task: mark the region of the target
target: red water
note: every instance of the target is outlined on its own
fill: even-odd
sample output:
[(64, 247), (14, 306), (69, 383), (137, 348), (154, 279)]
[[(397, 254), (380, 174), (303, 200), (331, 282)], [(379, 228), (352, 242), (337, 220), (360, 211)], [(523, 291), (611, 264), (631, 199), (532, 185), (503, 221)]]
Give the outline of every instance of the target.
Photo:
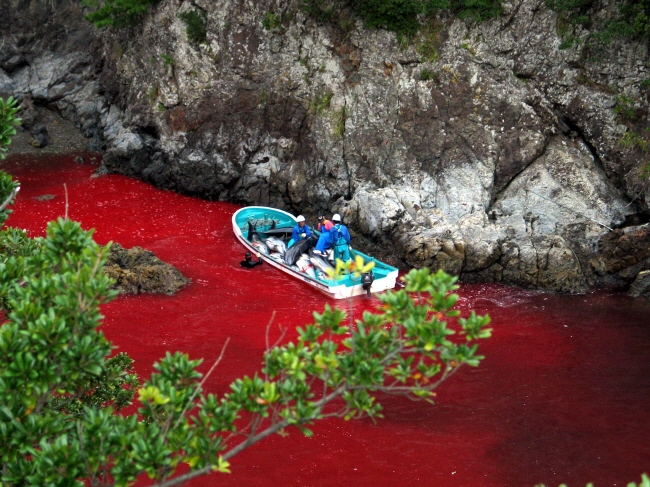
[[(613, 293), (595, 292), (582, 296), (557, 296), (494, 285), (463, 285), (460, 290), (462, 308), (487, 312), (493, 317), (493, 337), (480, 347), (486, 358), (478, 369), (464, 369), (438, 390), (437, 406), (382, 396), (386, 418), (377, 422), (329, 420), (316, 424), (312, 439), (293, 431), (288, 437), (271, 437), (232, 459), (232, 475), (215, 474), (191, 482), (191, 486), (233, 485), (264, 486), (530, 486), (543, 482), (550, 487), (565, 481), (572, 487), (595, 481), (597, 487), (625, 485), (650, 469), (650, 304)], [(310, 321), (312, 310), (322, 310), (328, 298), (300, 282), (292, 281), (268, 265), (249, 270), (239, 268), (244, 250), (232, 234), (230, 219), (236, 205), (208, 202), (153, 188), (142, 182), (117, 175), (90, 177), (97, 165), (73, 163), (72, 158), (11, 158), (2, 165), (23, 183), (19, 199), (7, 224), (28, 229), (32, 236), (42, 235), (48, 221), (66, 212), (64, 182), (68, 193), (68, 214), (86, 229), (95, 228), (97, 242), (117, 241), (126, 247), (141, 245), (177, 267), (194, 282), (174, 297), (142, 295), (121, 298), (105, 306), (104, 332), (119, 348), (135, 358), (138, 373), (149, 375), (152, 363), (169, 351), (186, 351), (194, 358), (204, 357), (203, 372), (216, 360), (226, 339), (231, 338), (224, 359), (209, 382), (209, 390), (222, 393), (233, 378), (258, 371), (265, 346), (265, 328), (273, 316), (272, 341), (279, 335), (278, 324), (291, 330)], [(373, 306), (377, 301), (355, 298), (354, 313)], [(48, 193), (55, 198), (43, 201), (34, 198)]]

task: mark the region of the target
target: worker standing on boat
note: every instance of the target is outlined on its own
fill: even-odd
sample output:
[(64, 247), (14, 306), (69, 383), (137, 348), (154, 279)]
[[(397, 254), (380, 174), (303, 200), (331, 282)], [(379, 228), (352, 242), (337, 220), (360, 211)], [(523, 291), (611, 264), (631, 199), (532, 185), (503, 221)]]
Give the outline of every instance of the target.
[(296, 219), (298, 223), (294, 227), (292, 233), (292, 238), (294, 242), (297, 242), (311, 237), (312, 233), (310, 228), (305, 222), (305, 218), (303, 215), (299, 215)]
[(317, 230), (322, 233), (323, 232), (329, 232), (329, 230), (333, 227), (333, 223), (329, 220), (325, 219), (325, 217), (323, 216), (319, 216), (318, 219)]
[(323, 216), (318, 216), (318, 225), (317, 227), (320, 234), (319, 238), (315, 246), (316, 253), (322, 255), (326, 255), (326, 250), (331, 246), (330, 242), (331, 238), (330, 231), (334, 227), (334, 223), (330, 220), (326, 220)]
[(341, 218), (339, 214), (334, 214), (332, 220), (334, 227), (329, 231), (330, 239), (330, 246), (333, 246), (334, 250), (334, 260), (340, 259), (344, 262), (350, 260), (350, 246), (351, 238), (347, 227), (341, 223)]

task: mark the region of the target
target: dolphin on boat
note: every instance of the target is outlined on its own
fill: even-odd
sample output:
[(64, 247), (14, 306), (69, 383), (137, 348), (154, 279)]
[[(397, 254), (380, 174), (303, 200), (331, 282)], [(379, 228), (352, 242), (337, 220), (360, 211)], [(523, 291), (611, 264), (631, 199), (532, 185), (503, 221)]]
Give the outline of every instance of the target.
[(271, 228), (267, 230), (266, 229), (263, 233), (270, 236), (284, 236), (291, 235), (292, 233), (293, 227), (279, 227), (275, 228)]
[(248, 224), (248, 233), (247, 238), (250, 242), (259, 241), (260, 239), (259, 235), (255, 227), (251, 221), (249, 221)]
[(307, 252), (311, 244), (310, 239), (304, 239), (306, 240), (301, 240), (293, 245), (286, 251), (284, 259), (286, 264), (290, 266), (295, 264), (303, 253)]
[(270, 257), (276, 261), (282, 263), (284, 263), (283, 259), (283, 255), (277, 252), (272, 252), (269, 254), (269, 258)]
[(260, 240), (253, 240), (252, 245), (257, 251), (263, 253), (267, 255), (269, 255), (269, 249), (267, 245), (263, 242)]
[(319, 256), (314, 253), (313, 249), (310, 248), (308, 252), (308, 256), (314, 267), (318, 269), (327, 275), (327, 269), (334, 269), (334, 268), (327, 259), (323, 256)]
[(295, 264), (299, 267), (300, 271), (310, 276), (311, 277), (316, 278), (316, 274), (312, 263), (307, 255), (302, 254)]
[(285, 254), (287, 250), (286, 245), (283, 241), (278, 238), (274, 237), (270, 237), (265, 240), (266, 244), (270, 250), (275, 251), (283, 255)]

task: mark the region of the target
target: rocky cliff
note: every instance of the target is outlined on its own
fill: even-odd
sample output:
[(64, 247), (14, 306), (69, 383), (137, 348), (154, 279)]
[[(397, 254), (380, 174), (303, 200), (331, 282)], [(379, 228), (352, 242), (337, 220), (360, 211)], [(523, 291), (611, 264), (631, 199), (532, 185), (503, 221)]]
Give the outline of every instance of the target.
[[(352, 17), (323, 25), (300, 10), (301, 1), (259, 0), (163, 0), (133, 29), (98, 31), (82, 19), (84, 11), (73, 0), (3, 0), (3, 10), (12, 14), (0, 20), (5, 42), (0, 49), (0, 94), (26, 97), (71, 119), (104, 151), (105, 169), (145, 179), (158, 186), (205, 198), (275, 206), (307, 214), (339, 212), (364, 244), (391, 253), (407, 265), (440, 267), (468, 281), (492, 281), (573, 293), (599, 284), (626, 286), (650, 266), (647, 245), (650, 186), (642, 171), (648, 163), (647, 150), (649, 56), (647, 43), (615, 40), (594, 58), (584, 42), (593, 32), (573, 26), (574, 46), (559, 50), (558, 17), (542, 0), (505, 1), (501, 17), (480, 24), (443, 15), (423, 20), (419, 36), (405, 43), (386, 30), (365, 30), (361, 21)], [(205, 20), (205, 41), (196, 43), (182, 17), (189, 12)], [(611, 248), (624, 239), (625, 258)]]

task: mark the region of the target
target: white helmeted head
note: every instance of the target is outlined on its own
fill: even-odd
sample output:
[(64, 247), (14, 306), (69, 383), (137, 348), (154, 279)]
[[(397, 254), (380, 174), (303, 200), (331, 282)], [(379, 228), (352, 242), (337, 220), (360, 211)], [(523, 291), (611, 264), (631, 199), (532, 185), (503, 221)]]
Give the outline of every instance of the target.
[(296, 219), (296, 221), (300, 223), (301, 222), (305, 222), (305, 217), (303, 215), (299, 215)]

